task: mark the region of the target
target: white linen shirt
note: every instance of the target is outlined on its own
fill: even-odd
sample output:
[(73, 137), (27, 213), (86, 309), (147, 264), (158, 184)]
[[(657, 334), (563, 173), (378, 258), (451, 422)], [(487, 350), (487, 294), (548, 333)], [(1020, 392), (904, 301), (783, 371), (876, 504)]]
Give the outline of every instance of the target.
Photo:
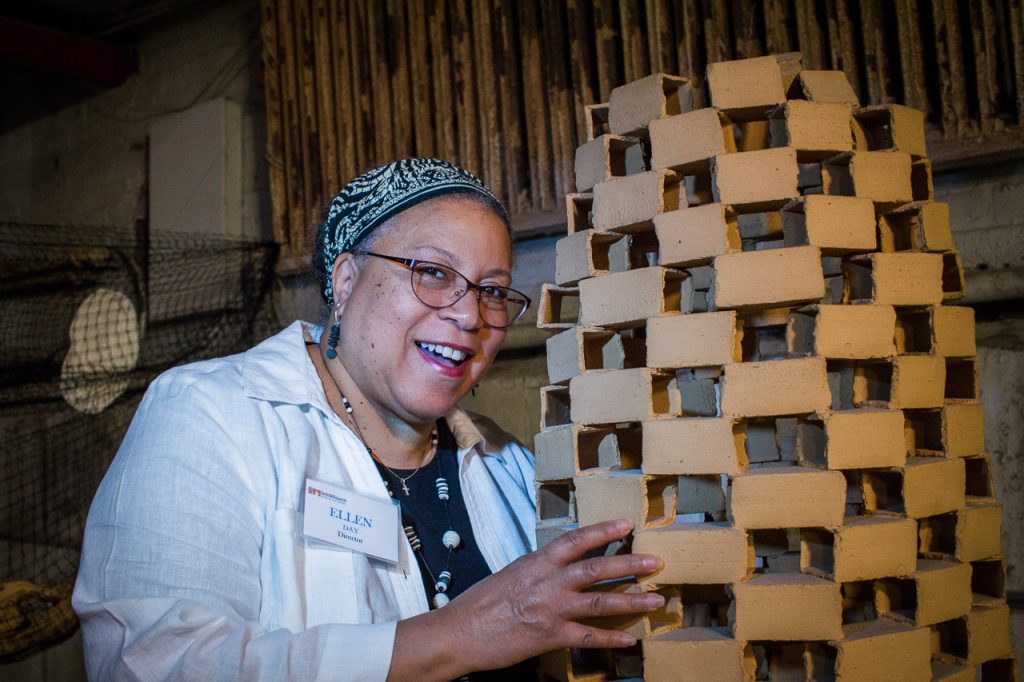
[[(383, 680), (389, 670), (397, 621), (428, 610), (418, 565), (404, 542), (404, 568), (305, 538), (302, 534), (302, 502), (306, 477), (386, 498), (386, 486), (362, 445), (330, 407), (305, 345), (323, 330), (299, 321), (244, 354), (182, 366), (164, 373), (149, 387), (119, 450), (96, 495), (89, 514), (73, 602), (82, 624), (87, 672), (91, 679)], [(473, 418), (458, 409), (446, 416), (457, 443), (461, 486), (477, 543), (489, 567), (495, 572), (535, 547), (533, 455), (490, 422)]]

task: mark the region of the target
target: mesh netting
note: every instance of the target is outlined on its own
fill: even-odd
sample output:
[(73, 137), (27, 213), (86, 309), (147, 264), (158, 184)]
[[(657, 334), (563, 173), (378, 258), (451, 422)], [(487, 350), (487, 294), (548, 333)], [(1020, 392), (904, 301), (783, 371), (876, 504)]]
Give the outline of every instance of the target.
[(21, 659), (71, 635), (78, 625), (69, 603), (88, 506), (148, 385), (161, 371), (183, 363), (241, 352), (277, 330), (269, 296), (277, 245), (188, 234), (149, 234), (143, 230), (0, 223), (0, 662)]

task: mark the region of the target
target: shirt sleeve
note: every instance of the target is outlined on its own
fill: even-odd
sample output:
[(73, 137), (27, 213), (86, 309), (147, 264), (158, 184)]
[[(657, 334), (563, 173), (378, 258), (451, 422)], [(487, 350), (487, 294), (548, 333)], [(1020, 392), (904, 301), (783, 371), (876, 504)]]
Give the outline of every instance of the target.
[(272, 453), (245, 452), (244, 429), (257, 427), (240, 389), (234, 402), (208, 387), (214, 378), (168, 378), (166, 374), (149, 389), (95, 498), (88, 519), (73, 604), (81, 620), (87, 670), (91, 679), (114, 680), (203, 679), (283, 680), (287, 679), (384, 680), (390, 667), (396, 622), (367, 625), (324, 624), (298, 632), (281, 629), (268, 630), (260, 625), (262, 531), (270, 511), (260, 502), (275, 484), (273, 478)]

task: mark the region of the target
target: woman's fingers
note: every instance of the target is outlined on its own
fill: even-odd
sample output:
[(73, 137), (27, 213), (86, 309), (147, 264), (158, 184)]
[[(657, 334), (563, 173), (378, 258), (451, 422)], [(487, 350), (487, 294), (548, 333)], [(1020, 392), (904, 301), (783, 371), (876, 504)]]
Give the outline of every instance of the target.
[(568, 566), (564, 574), (568, 588), (579, 590), (598, 582), (631, 576), (646, 575), (652, 573), (662, 567), (663, 561), (656, 556), (648, 554), (628, 554), (608, 557), (597, 557), (576, 562)]
[(578, 623), (574, 623), (567, 629), (564, 647), (569, 648), (621, 648), (635, 645), (637, 640), (629, 634), (619, 631), (603, 629), (595, 626)]
[(631, 522), (623, 519), (607, 521), (582, 527), (564, 534), (543, 548), (538, 552), (552, 557), (555, 562), (565, 565), (579, 560), (588, 552), (603, 546), (611, 542), (621, 539), (630, 533), (633, 527)]

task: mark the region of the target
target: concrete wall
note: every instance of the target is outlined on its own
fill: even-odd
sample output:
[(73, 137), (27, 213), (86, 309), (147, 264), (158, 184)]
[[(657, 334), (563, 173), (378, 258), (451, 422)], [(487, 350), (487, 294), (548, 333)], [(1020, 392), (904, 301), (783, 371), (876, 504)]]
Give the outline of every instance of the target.
[(139, 71), (123, 85), (0, 136), (0, 220), (40, 223), (128, 226), (146, 215), (147, 139), (150, 124), (159, 117), (225, 96), (242, 108), (242, 232), (247, 236), (271, 238), (268, 180), (264, 158), (265, 132), (263, 93), (260, 84), (259, 3), (243, 0), (215, 3), (191, 17), (143, 36), (138, 46)]

